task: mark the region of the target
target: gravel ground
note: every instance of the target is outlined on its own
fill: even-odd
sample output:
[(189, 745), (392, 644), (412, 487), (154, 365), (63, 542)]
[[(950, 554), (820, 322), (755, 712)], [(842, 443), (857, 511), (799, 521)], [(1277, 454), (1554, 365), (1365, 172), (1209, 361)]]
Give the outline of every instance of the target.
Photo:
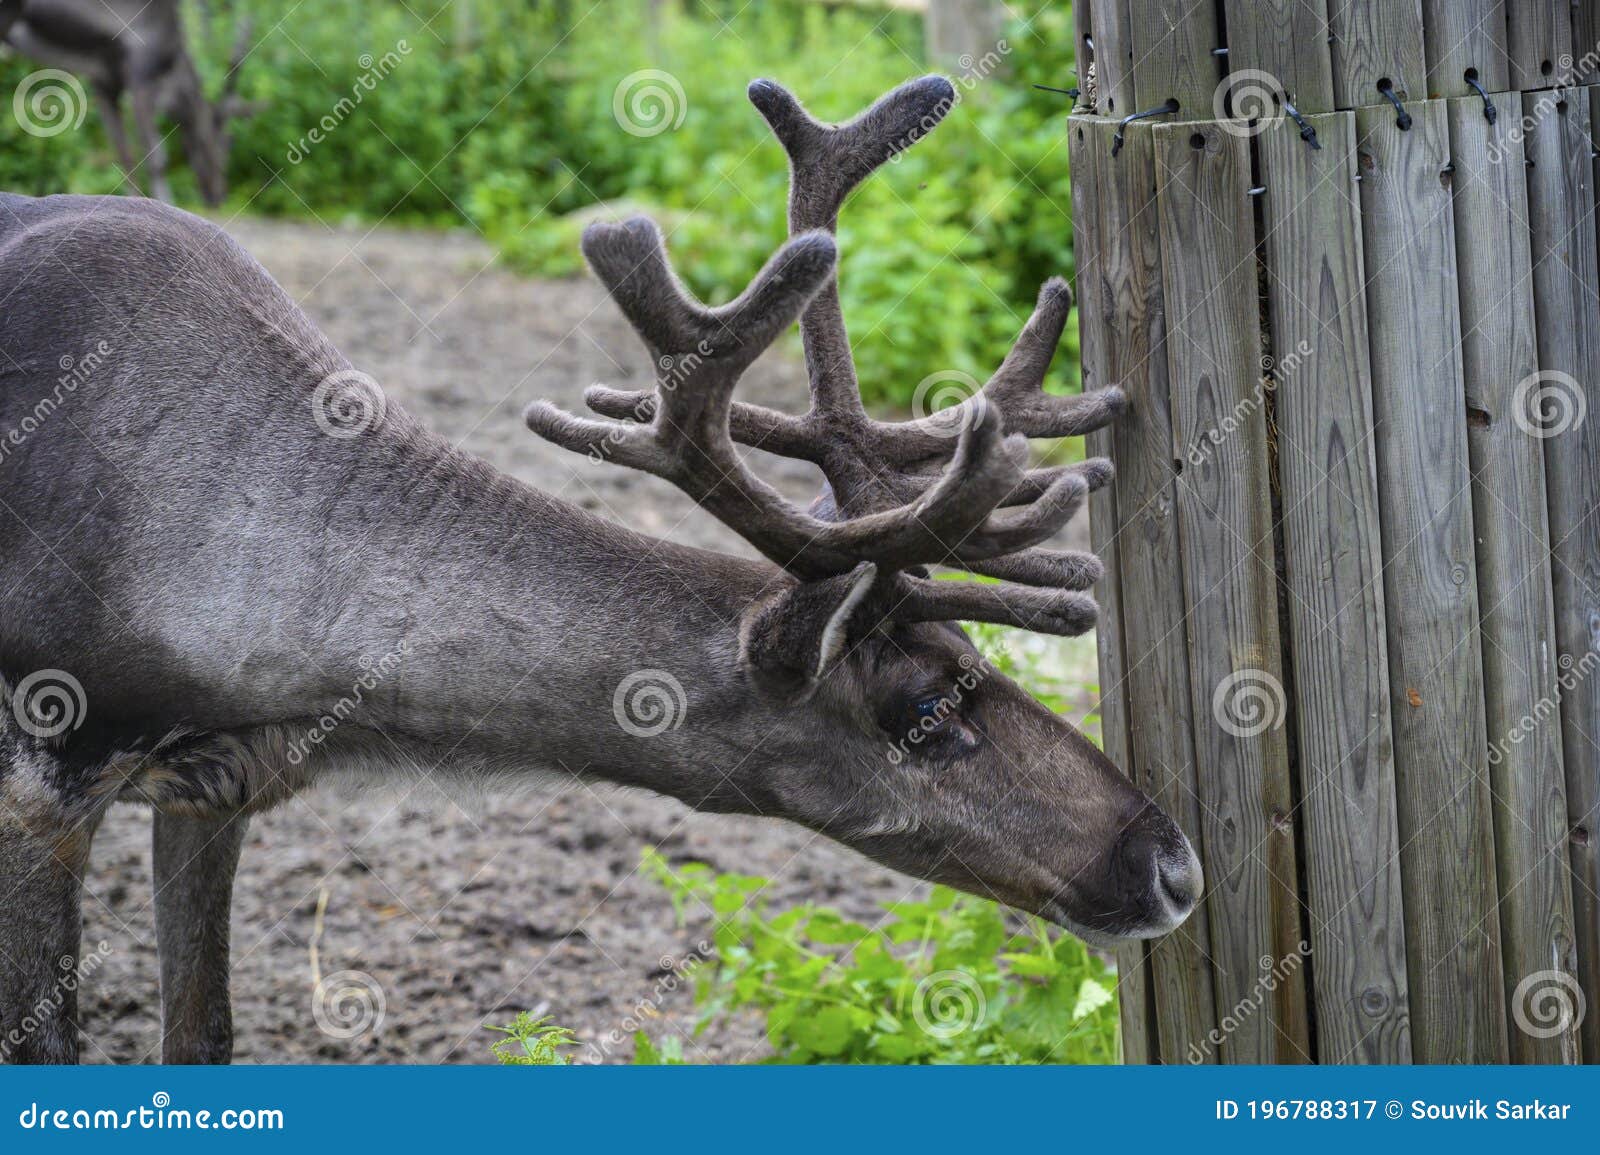
[[(484, 1029), (528, 1008), (550, 1015), (596, 1045), (586, 1059), (628, 1062), (633, 1045), (605, 1045), (646, 1003), (654, 1037), (680, 1035), (687, 1058), (732, 1063), (761, 1055), (764, 1035), (754, 1018), (693, 1036), (689, 991), (662, 979), (704, 936), (705, 926), (677, 927), (665, 894), (636, 871), (642, 846), (655, 844), (671, 857), (773, 878), (773, 901), (820, 900), (864, 919), (920, 886), (797, 828), (763, 820), (693, 814), (676, 802), (633, 792), (577, 786), (465, 804), (427, 784), (345, 797), (319, 791), (254, 820), (238, 878), (233, 923), (236, 1062), (489, 1062), (494, 1035)], [(564, 453), (533, 436), (520, 423), (521, 409), (538, 396), (582, 412), (581, 391), (594, 381), (639, 388), (649, 381), (647, 355), (595, 282), (542, 282), (515, 277), (492, 265), (489, 250), (470, 236), (241, 219), (228, 225), (353, 361), (432, 427), (524, 481), (648, 532), (714, 548), (745, 551), (743, 544), (663, 481)], [(147, 812), (118, 807), (98, 835), (86, 909), (85, 954), (103, 940), (109, 947), (81, 997), (86, 1062), (150, 1062), (159, 1055), (159, 1011)], [(362, 972), (377, 990), (353, 1018), (319, 1024), (312, 1005), (316, 970)], [(750, 399), (792, 409), (804, 406), (804, 372), (796, 357), (774, 353), (755, 366), (740, 389)], [(806, 465), (769, 457), (757, 468), (796, 498), (808, 499), (818, 484)]]

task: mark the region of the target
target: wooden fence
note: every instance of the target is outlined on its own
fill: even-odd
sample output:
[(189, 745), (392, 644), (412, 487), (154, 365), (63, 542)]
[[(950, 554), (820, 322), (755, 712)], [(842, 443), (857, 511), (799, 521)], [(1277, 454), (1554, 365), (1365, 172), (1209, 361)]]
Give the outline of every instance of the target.
[(1100, 647), (1106, 749), (1193, 837), (1208, 876), (1205, 902), (1179, 932), (1121, 955), (1125, 1056), (1136, 1062), (1600, 1062), (1600, 488), (1600, 314), (1595, 202), (1600, 151), (1600, 0), (1079, 0), (1081, 104), (1068, 125), (1085, 389), (1119, 384), (1132, 398), (1131, 414), (1090, 446), (1118, 464), (1116, 482), (1091, 500), (1094, 544), (1108, 564)]

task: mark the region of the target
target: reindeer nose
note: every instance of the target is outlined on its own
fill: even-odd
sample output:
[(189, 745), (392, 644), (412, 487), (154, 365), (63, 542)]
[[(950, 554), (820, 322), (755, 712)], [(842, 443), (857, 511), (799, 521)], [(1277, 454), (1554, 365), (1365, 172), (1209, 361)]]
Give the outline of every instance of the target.
[(1201, 864), (1191, 844), (1174, 822), (1158, 809), (1150, 806), (1143, 811), (1123, 840), (1120, 856), (1124, 875), (1133, 880), (1142, 880), (1146, 889), (1165, 909), (1166, 921), (1173, 928), (1192, 912), (1202, 893), (1203, 879)]

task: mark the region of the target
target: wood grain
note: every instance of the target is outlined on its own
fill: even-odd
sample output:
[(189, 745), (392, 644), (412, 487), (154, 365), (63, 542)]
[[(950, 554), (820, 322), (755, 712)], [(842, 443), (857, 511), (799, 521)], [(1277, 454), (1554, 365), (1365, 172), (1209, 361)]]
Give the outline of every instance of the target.
[(1427, 73), (1427, 91), (1430, 98), (1472, 95), (1472, 90), (1465, 78), (1469, 70), (1489, 93), (1501, 92), (1510, 87), (1507, 48), (1506, 0), (1423, 0)]
[(1507, 6), (1507, 48), (1509, 56), (1509, 82), (1511, 88), (1526, 91), (1573, 83), (1573, 49), (1572, 0), (1516, 0)]
[(1291, 102), (1303, 113), (1321, 112), (1333, 109), (1333, 86), (1326, 0), (1226, 0), (1228, 43), (1227, 71), (1231, 77), (1242, 71), (1260, 71), (1272, 76)]
[[(1102, 153), (1099, 210), (1092, 221), (1078, 221), (1079, 237), (1087, 227), (1096, 231), (1093, 268), (1079, 268), (1078, 281), (1086, 308), (1102, 321), (1096, 354), (1104, 363), (1101, 382), (1121, 384), (1130, 397), (1130, 410), (1114, 427), (1116, 534), (1126, 672), (1124, 685), (1133, 777), (1181, 826), (1204, 856), (1195, 772), (1179, 536), (1175, 508), (1173, 450), (1165, 344), (1167, 327), (1161, 281), (1153, 141), (1149, 126), (1131, 126), (1119, 157), (1109, 157), (1115, 121), (1075, 117), (1070, 132), (1084, 132), (1083, 144)], [(1212, 979), (1209, 914), (1203, 905), (1183, 926), (1150, 946), (1149, 961), (1159, 1054), (1166, 1063), (1186, 1061), (1190, 1044), (1203, 1040), (1216, 1021)]]
[[(1283, 982), (1286, 996), (1304, 984), (1299, 955), (1298, 881), (1286, 736), (1287, 712), (1277, 614), (1275, 561), (1257, 284), (1249, 141), (1215, 124), (1179, 124), (1154, 128), (1172, 417), (1180, 466), (1175, 478), (1187, 625), (1194, 739), (1217, 1006), (1226, 1010), (1257, 1001), (1268, 974), (1297, 958)], [(1219, 1045), (1224, 1061), (1240, 1063), (1311, 1062), (1302, 1016), (1280, 1032), (1275, 1005), (1268, 1004), (1236, 1020)]]
[[(1102, 275), (1098, 224), (1103, 196), (1104, 167), (1112, 163), (1108, 150), (1094, 148), (1094, 138), (1069, 124), (1068, 134), (1078, 291), (1082, 387), (1085, 391), (1102, 387), (1111, 377), (1103, 337), (1110, 323), (1103, 311), (1104, 294), (1082, 290)], [(1131, 767), (1131, 744), (1128, 731), (1118, 540), (1118, 524), (1115, 488), (1107, 485), (1089, 497), (1091, 547), (1106, 565), (1106, 575), (1096, 590), (1101, 612), (1096, 632), (1103, 751), (1125, 774)], [(1116, 951), (1123, 1062), (1143, 1064), (1159, 1061), (1144, 943), (1123, 946)], [(1099, 429), (1086, 437), (1088, 455), (1109, 457), (1114, 450), (1111, 429)]]
[(1154, 108), (1169, 98), (1179, 99), (1184, 119), (1210, 119), (1217, 87), (1222, 75), (1221, 59), (1212, 53), (1218, 47), (1216, 13), (1212, 0), (1138, 0), (1130, 5), (1134, 96), (1138, 109)]
[(1096, 110), (1102, 114), (1117, 117), (1126, 115), (1136, 109), (1132, 67), (1134, 50), (1128, 0), (1095, 0), (1091, 13), (1094, 44)]
[(1332, 47), (1333, 75), (1336, 106), (1344, 110), (1383, 102), (1378, 86), (1381, 80), (1388, 80), (1402, 100), (1421, 101), (1426, 95), (1426, 72), (1420, 0), (1327, 0)]
[[(1508, 977), (1508, 989), (1542, 970), (1579, 975), (1593, 1011), (1597, 960), (1594, 841), (1594, 810), (1600, 775), (1600, 678), (1594, 666), (1600, 626), (1600, 511), (1594, 497), (1600, 482), (1600, 424), (1592, 420), (1546, 422), (1532, 406), (1521, 411), (1526, 427), (1543, 434), (1559, 677), (1571, 681), (1560, 699), (1562, 750), (1565, 766), (1575, 942), (1550, 942), (1550, 955), (1534, 970)], [(1559, 101), (1551, 92), (1523, 96), (1527, 187), (1539, 368), (1554, 397), (1591, 404), (1595, 381), (1600, 381), (1600, 318), (1594, 297), (1597, 281), (1594, 176), (1587, 135), (1592, 111), (1587, 91), (1575, 90)], [(1596, 1038), (1592, 1015), (1585, 1015), (1582, 1038), (1530, 1039), (1524, 1031), (1512, 1030), (1513, 1056), (1533, 1059), (1572, 1058), (1581, 1048), (1594, 1062)], [(1554, 836), (1554, 817), (1547, 810), (1529, 816), (1531, 825)]]
[(1410, 1057), (1406, 969), (1386, 629), (1367, 312), (1363, 281), (1363, 240), (1355, 194), (1354, 117), (1338, 113), (1310, 118), (1324, 146), (1312, 151), (1289, 121), (1276, 122), (1260, 137), (1265, 265), (1276, 382), (1275, 412), (1296, 710), (1299, 779), (1320, 1061), (1407, 1061)]

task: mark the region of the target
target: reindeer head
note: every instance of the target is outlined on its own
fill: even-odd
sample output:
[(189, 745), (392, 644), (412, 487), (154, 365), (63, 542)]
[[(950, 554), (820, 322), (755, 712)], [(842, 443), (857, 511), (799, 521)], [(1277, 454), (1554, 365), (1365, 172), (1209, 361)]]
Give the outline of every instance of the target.
[[(611, 422), (575, 417), (540, 401), (525, 416), (534, 432), (573, 451), (594, 453), (674, 482), (781, 568), (741, 611), (736, 643), (726, 647), (734, 689), (714, 699), (722, 716), (741, 718), (738, 767), (727, 776), (732, 788), (702, 805), (784, 816), (829, 835), (896, 869), (1006, 901), (1101, 941), (1166, 934), (1191, 912), (1202, 886), (1198, 859), (1180, 829), (1080, 734), (985, 662), (955, 622), (990, 622), (1061, 635), (1083, 634), (1095, 624), (1095, 605), (1084, 592), (1104, 571), (1092, 555), (1041, 548), (1112, 471), (1104, 459), (1069, 467), (1028, 468), (1029, 438), (1078, 435), (1107, 424), (1126, 404), (1116, 388), (1070, 398), (1046, 394), (1041, 386), (1073, 301), (1065, 281), (1048, 281), (1014, 347), (982, 391), (955, 410), (901, 423), (876, 422), (863, 409), (837, 291), (834, 228), (842, 200), (866, 175), (936, 126), (955, 101), (950, 83), (933, 76), (902, 86), (848, 124), (821, 125), (778, 85), (758, 80), (748, 93), (790, 155), (790, 238), (737, 300), (715, 309), (691, 299), (670, 269), (659, 232), (647, 219), (590, 226), (583, 238), (584, 255), (655, 357), (658, 388), (645, 394), (592, 387), (585, 400)], [(732, 400), (741, 373), (799, 315), (812, 391), (810, 412), (796, 417)], [(753, 474), (735, 447), (742, 444), (813, 462), (828, 484), (809, 512), (794, 506)], [(936, 580), (933, 565), (967, 571), (989, 581)]]

